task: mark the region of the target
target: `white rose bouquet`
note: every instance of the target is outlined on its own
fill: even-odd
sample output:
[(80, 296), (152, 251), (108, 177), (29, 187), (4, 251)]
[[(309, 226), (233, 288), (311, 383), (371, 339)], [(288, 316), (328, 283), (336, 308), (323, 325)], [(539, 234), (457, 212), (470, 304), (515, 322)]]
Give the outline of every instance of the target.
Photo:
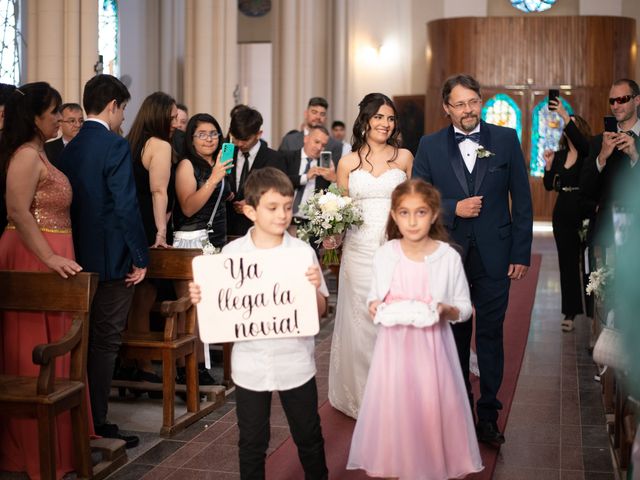
[(586, 291), (587, 295), (595, 295), (598, 299), (603, 300), (605, 299), (607, 289), (610, 285), (613, 275), (613, 270), (607, 266), (603, 266), (594, 271), (589, 274), (589, 281), (586, 287)]
[(337, 265), (339, 261), (338, 249), (347, 230), (352, 226), (360, 226), (363, 222), (361, 213), (350, 197), (342, 196), (340, 188), (333, 182), (326, 191), (318, 192), (311, 196), (301, 208), (308, 221), (297, 229), (297, 236), (306, 241), (316, 237), (316, 243), (322, 242), (324, 249), (324, 253), (322, 261), (323, 265)]

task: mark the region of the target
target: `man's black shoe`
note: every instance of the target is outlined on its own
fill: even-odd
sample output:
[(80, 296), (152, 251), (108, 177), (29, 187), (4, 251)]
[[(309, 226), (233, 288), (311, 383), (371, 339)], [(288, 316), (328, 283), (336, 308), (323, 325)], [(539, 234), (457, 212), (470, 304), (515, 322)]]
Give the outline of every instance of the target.
[(125, 445), (127, 449), (136, 447), (139, 443), (139, 437), (134, 435), (126, 435), (122, 434), (116, 424), (105, 423), (105, 424), (99, 426), (95, 426), (95, 430), (96, 434), (102, 437), (120, 439), (125, 441)]
[(482, 443), (496, 445), (501, 445), (505, 443), (505, 437), (499, 430), (496, 423), (494, 422), (483, 420), (479, 420), (476, 427), (476, 432), (478, 441)]

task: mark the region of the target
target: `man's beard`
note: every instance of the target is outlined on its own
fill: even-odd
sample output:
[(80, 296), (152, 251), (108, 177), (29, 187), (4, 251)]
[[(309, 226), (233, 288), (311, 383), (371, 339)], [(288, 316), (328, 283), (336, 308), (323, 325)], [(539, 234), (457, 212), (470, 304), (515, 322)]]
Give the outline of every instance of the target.
[[(479, 120), (477, 115), (473, 114), (461, 118), (460, 122), (462, 129), (462, 130), (468, 133), (473, 131), (477, 126), (479, 124)], [(471, 125), (467, 122), (471, 120), (473, 120), (473, 124)], [(466, 121), (467, 123), (464, 122)]]

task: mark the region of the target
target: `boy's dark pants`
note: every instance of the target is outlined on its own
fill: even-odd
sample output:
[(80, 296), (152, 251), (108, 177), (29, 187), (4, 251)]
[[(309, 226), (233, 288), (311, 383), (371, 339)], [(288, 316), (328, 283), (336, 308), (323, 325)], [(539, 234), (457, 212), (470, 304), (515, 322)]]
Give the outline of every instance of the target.
[[(279, 392), (282, 405), (288, 421), (292, 437), (298, 449), (298, 454), (307, 480), (328, 479), (328, 471), (325, 459), (324, 445), (318, 412), (318, 397), (315, 376), (306, 383), (293, 389)], [(251, 391), (236, 385), (237, 414), (239, 431), (239, 455), (241, 480), (265, 479), (265, 459), (270, 437), (270, 415), (272, 391)]]

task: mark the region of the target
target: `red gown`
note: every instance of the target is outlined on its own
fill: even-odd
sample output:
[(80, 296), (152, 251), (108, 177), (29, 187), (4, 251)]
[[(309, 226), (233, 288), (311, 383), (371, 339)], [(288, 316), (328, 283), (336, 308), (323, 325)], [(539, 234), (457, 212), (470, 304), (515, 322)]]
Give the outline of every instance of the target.
[[(71, 326), (71, 318), (68, 314), (0, 312), (0, 372), (12, 375), (38, 376), (39, 369), (32, 361), (32, 351), (35, 345), (59, 340)], [(75, 258), (72, 239), (69, 209), (72, 197), (71, 186), (66, 176), (49, 162), (45, 154), (41, 152), (40, 157), (48, 172), (47, 176), (38, 183), (30, 209), (41, 231), (54, 253), (69, 258)], [(0, 471), (25, 472), (33, 479), (40, 479), (38, 432), (36, 420), (24, 419), (10, 419), (0, 416)], [(9, 224), (0, 240), (0, 269), (22, 271), (51, 271), (23, 242), (10, 219)], [(70, 412), (64, 412), (56, 418), (57, 431), (56, 478), (61, 478), (64, 474), (73, 470), (73, 445)], [(56, 377), (68, 377), (70, 370), (70, 354), (56, 360)], [(89, 421), (90, 430), (93, 434), (93, 422)], [(33, 148), (28, 145), (19, 148)]]

